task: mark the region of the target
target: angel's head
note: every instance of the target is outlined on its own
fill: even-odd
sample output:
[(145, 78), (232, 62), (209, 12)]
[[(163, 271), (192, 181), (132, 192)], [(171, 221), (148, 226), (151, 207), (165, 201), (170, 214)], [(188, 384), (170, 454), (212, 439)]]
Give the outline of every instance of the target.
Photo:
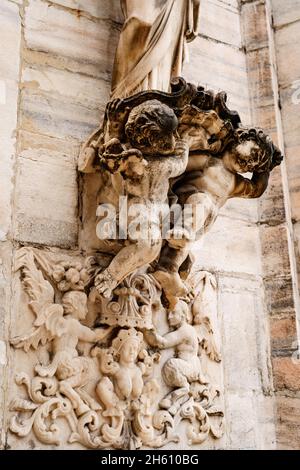
[(274, 144), (269, 136), (265, 134), (262, 130), (258, 129), (239, 128), (236, 132), (236, 139), (228, 150), (224, 152), (223, 160), (224, 164), (230, 171), (239, 173), (256, 172), (258, 173), (269, 172), (281, 163), (283, 157), (279, 149)]
[(139, 149), (145, 154), (153, 154), (168, 155), (174, 152), (176, 142), (174, 135), (178, 125), (178, 121), (174, 112), (171, 108), (157, 100), (149, 100), (132, 109), (129, 115), (125, 129), (126, 135), (132, 147)]
[(74, 291), (70, 291), (65, 294), (62, 299), (62, 303), (64, 310), (65, 315), (71, 315), (78, 320), (84, 320), (86, 317), (88, 312), (87, 303), (87, 297), (84, 292)]
[(133, 328), (127, 330), (123, 329), (119, 332), (117, 336), (113, 341), (112, 346), (114, 351), (114, 355), (117, 360), (121, 363), (126, 364), (131, 364), (135, 363), (142, 348), (143, 341), (143, 337), (142, 333), (138, 332)]
[(176, 304), (174, 308), (168, 313), (168, 321), (170, 326), (175, 328), (180, 326), (181, 325), (186, 322), (189, 323), (191, 322), (191, 312), (189, 307), (185, 301), (181, 300), (179, 300)]

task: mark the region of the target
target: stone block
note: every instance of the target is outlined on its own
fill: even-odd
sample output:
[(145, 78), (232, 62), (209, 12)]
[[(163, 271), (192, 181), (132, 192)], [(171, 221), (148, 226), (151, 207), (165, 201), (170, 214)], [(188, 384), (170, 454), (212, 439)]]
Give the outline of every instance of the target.
[[(293, 357), (272, 357), (274, 380), (275, 391), (282, 391), (299, 392), (300, 388), (300, 362), (295, 351)], [(294, 345), (297, 347), (297, 344)]]
[(265, 276), (271, 278), (289, 275), (290, 271), (290, 266), (288, 242), (288, 234), (286, 225), (273, 226), (261, 225), (260, 230), (261, 237), (262, 257), (263, 271)]
[(220, 290), (219, 299), (219, 309), (222, 320), (222, 325), (223, 335), (222, 342), (225, 391), (232, 393), (248, 393), (254, 390), (258, 392), (263, 388), (268, 394), (272, 387), (268, 362), (269, 349), (268, 338), (268, 327), (266, 314), (262, 300), (262, 290), (257, 286), (256, 290), (249, 291), (254, 287), (252, 282), (245, 279), (241, 280), (235, 277), (233, 287), (230, 288), (227, 278), (225, 285), (223, 280), (219, 286)]
[(37, 91), (28, 89), (23, 89), (21, 96), (21, 106), (20, 125), (22, 129), (26, 131), (63, 139), (71, 138), (82, 141), (98, 127), (101, 117), (101, 113), (95, 109), (90, 109), (77, 105), (71, 99), (51, 96), (45, 93), (42, 94)]
[(277, 396), (277, 409), (278, 417), (277, 428), (278, 450), (299, 450), (300, 446), (300, 398), (293, 398), (283, 397)]
[(258, 205), (259, 203), (260, 222), (270, 225), (277, 225), (285, 222), (286, 214), (284, 196), (282, 181), (282, 171), (281, 167), (277, 167), (277, 168), (273, 170), (270, 176), (268, 188), (264, 194), (259, 200)]
[(93, 17), (98, 19), (111, 20), (121, 23), (123, 22), (123, 17), (121, 9), (119, 0), (52, 0), (52, 3), (61, 6), (69, 8), (75, 12), (73, 13), (79, 16), (88, 14)]
[(221, 210), (220, 214), (227, 217), (232, 218), (238, 219), (253, 224), (257, 223), (258, 219), (258, 202), (254, 199), (250, 200), (246, 200), (241, 198), (234, 198), (229, 200)]
[[(22, 89), (28, 90), (45, 95), (48, 99), (49, 96), (59, 98), (63, 107), (67, 106), (68, 99), (75, 105), (86, 108), (90, 110), (100, 110), (103, 114), (106, 103), (109, 99), (110, 87), (110, 83), (102, 79), (91, 77), (76, 73), (73, 73), (67, 70), (62, 70), (36, 63), (36, 64), (24, 68), (22, 74)], [(80, 108), (77, 113), (83, 112)]]
[[(296, 90), (290, 86), (285, 89), (281, 89), (280, 93), (281, 97), (282, 115), (284, 134), (285, 142), (287, 149), (290, 153), (297, 154), (298, 151), (299, 153), (300, 141), (299, 131), (300, 127), (300, 120), (299, 116), (300, 102), (296, 101), (293, 96)], [(299, 81), (299, 90), (300, 88), (300, 79)], [(297, 170), (300, 168), (298, 166)]]
[(0, 241), (4, 241), (7, 237), (10, 228), (11, 216), (11, 204), (13, 176), (13, 169), (15, 153), (15, 130), (17, 126), (18, 83), (19, 77), (19, 63), (21, 32), (21, 23), (18, 6), (8, 1), (4, 0), (1, 2), (0, 21), (0, 43), (6, 46), (0, 49), (0, 113), (1, 117), (0, 136), (0, 161), (1, 165), (0, 180), (1, 193), (0, 208)]
[(268, 41), (267, 22), (265, 6), (263, 3), (253, 2), (251, 3), (247, 3), (242, 5), (241, 16), (243, 35), (244, 45), (246, 48), (247, 52), (255, 50), (264, 47), (268, 47)]
[(294, 312), (293, 281), (292, 276), (273, 277), (269, 279), (265, 279), (264, 284), (265, 288), (267, 308), (270, 315), (275, 315), (288, 314)]
[[(252, 51), (247, 54), (248, 73), (249, 81), (250, 105), (251, 109), (262, 108), (266, 108), (269, 106), (274, 106), (274, 95), (271, 78), (271, 67), (269, 53), (269, 48), (267, 47), (261, 49)], [(262, 124), (254, 122), (255, 125), (260, 125)]]
[(234, 4), (224, 3), (219, 0), (215, 0), (209, 1), (205, 0), (201, 2), (200, 30), (200, 34), (221, 42), (228, 44), (237, 48), (242, 48), (241, 40), (240, 19), (238, 10)]
[(190, 62), (184, 66), (184, 76), (192, 82), (197, 83), (215, 90), (226, 90), (228, 97), (228, 105), (230, 109), (238, 110), (241, 116), (242, 121), (246, 124), (251, 122), (249, 107), (248, 85), (246, 69), (246, 62), (245, 55), (241, 50), (234, 48), (229, 45), (217, 42), (201, 36), (190, 44)]
[(300, 222), (297, 222), (294, 226), (294, 239), (295, 247), (296, 261), (298, 269), (298, 282), (300, 282)]
[(281, 27), (290, 23), (300, 20), (300, 15), (299, 4), (298, 0), (284, 0), (284, 2), (281, 0), (271, 0), (272, 10), (273, 15), (274, 19), (274, 24), (276, 28)]
[(258, 275), (261, 273), (260, 259), (260, 249), (259, 230), (256, 225), (250, 224), (238, 219), (232, 219), (228, 217), (219, 216), (213, 227), (203, 238), (200, 242), (196, 242), (193, 251), (195, 255), (197, 263), (205, 269), (213, 272), (218, 271), (227, 272), (244, 273)]
[(78, 15), (69, 9), (59, 8), (52, 4), (38, 0), (29, 0), (25, 10), (25, 23), (24, 34), (25, 44), (27, 48), (40, 54), (26, 56), (28, 60), (54, 63), (57, 67), (98, 77), (110, 81), (115, 51), (118, 39), (120, 26), (105, 20), (94, 20), (84, 15)]
[(226, 398), (227, 418), (227, 431), (229, 438), (229, 448), (232, 450), (244, 450), (248, 449), (252, 450), (257, 448), (256, 429), (255, 410), (254, 406), (255, 406), (251, 393), (243, 395), (229, 393)]
[(270, 396), (266, 396), (261, 394), (262, 395), (255, 396), (256, 409), (258, 425), (256, 428), (257, 438), (258, 444), (257, 448), (263, 450), (276, 450), (277, 446), (276, 431), (275, 425), (276, 415), (276, 400), (274, 395)]
[(298, 20), (276, 31), (275, 38), (276, 52), (277, 56), (278, 74), (279, 83), (280, 87), (285, 88), (289, 87), (294, 80), (300, 80), (300, 61), (298, 60), (299, 54), (300, 29)]
[(270, 319), (271, 344), (273, 355), (280, 354), (284, 354), (285, 351), (289, 352), (294, 349), (297, 342), (297, 320), (295, 314), (291, 312), (290, 314), (283, 314), (279, 316), (275, 316)]
[(77, 203), (78, 193), (76, 163), (72, 157), (56, 151), (46, 151), (42, 149), (29, 149), (22, 152), (18, 159), (18, 172), (17, 176), (15, 202), (16, 203), (14, 224), (15, 228), (15, 238), (20, 241), (68, 248), (76, 245), (78, 228), (77, 213)]
[(13, 246), (8, 242), (0, 242), (0, 296), (1, 300), (0, 309), (0, 391), (1, 389), (0, 398), (0, 449), (4, 448), (6, 443), (6, 435), (4, 421), (6, 413), (7, 405), (6, 401), (7, 397), (7, 369), (9, 357), (8, 338), (10, 326), (11, 288), (11, 272), (13, 252)]

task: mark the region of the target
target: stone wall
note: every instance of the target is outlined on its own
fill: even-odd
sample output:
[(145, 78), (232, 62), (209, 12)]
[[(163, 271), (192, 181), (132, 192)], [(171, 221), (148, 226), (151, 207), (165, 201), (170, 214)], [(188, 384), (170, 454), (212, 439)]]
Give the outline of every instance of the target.
[(288, 449), (300, 449), (300, 424), (299, 420), (300, 410), (300, 362), (295, 350), (299, 347), (300, 329), (299, 281), (300, 265), (299, 251), (300, 195), (299, 179), (300, 175), (300, 168), (298, 159), (300, 147), (300, 119), (299, 115), (300, 103), (300, 65), (298, 48), (300, 37), (300, 2), (296, 0), (281, 2), (277, 0), (272, 0), (274, 53), (277, 69), (277, 79), (281, 122), (279, 126), (280, 137), (285, 150), (286, 158), (286, 167), (283, 182), (285, 190), (285, 197), (288, 203), (287, 212), (287, 223), (289, 231), (289, 245), (291, 265), (291, 270), (293, 278), (294, 306), (290, 301), (290, 308), (277, 320), (272, 329), (272, 339), (274, 343), (285, 343), (285, 349), (273, 358), (274, 379), (277, 401), (277, 438), (279, 448)]
[[(297, 0), (286, 2), (287, 6), (283, 11), (280, 1), (273, 1), (275, 28), (271, 24), (269, 11), (263, 1), (207, 0), (202, 0), (201, 33), (190, 49), (190, 61), (185, 67), (185, 77), (193, 82), (228, 92), (230, 107), (239, 111), (245, 124), (259, 124), (274, 135), (279, 131), (279, 141), (284, 135), (287, 158), (287, 169), (278, 170), (274, 175), (268, 192), (261, 202), (236, 200), (227, 204), (213, 229), (195, 251), (199, 266), (216, 274), (219, 288), (218, 313), (221, 327), (226, 415), (226, 434), (221, 442), (209, 442), (212, 448), (257, 449), (288, 445), (287, 433), (293, 435), (297, 447), (297, 433), (299, 406), (299, 384), (296, 378), (299, 373), (291, 358), (297, 347), (297, 283), (293, 239), (297, 245), (300, 219), (297, 215), (297, 141), (297, 107), (291, 108), (289, 97), (294, 81), (300, 78), (300, 71), (285, 64), (288, 59), (287, 49), (293, 47), (295, 33), (291, 32), (300, 16), (296, 9)], [(78, 250), (78, 236), (82, 223), (80, 181), (76, 168), (80, 145), (101, 119), (109, 94), (113, 58), (122, 21), (118, 0), (2, 0), (0, 10), (0, 42), (6, 45), (0, 52), (0, 112), (4, 119), (0, 131), (1, 188), (0, 211), (0, 281), (1, 297), (0, 362), (2, 387), (0, 425), (2, 430), (1, 445), (29, 449), (33, 441), (14, 438), (7, 432), (15, 357), (9, 352), (8, 338), (22, 330), (22, 312), (16, 310), (15, 284), (11, 284), (13, 255), (18, 246), (27, 245), (51, 249), (57, 252)], [(274, 396), (271, 355), (273, 359), (276, 397)], [(282, 115), (279, 108), (277, 84), (281, 93)], [(284, 129), (280, 133), (280, 115)], [(275, 432), (277, 422), (277, 443)]]
[[(253, 122), (267, 130), (276, 139), (286, 155), (286, 160), (282, 166), (273, 173), (269, 188), (259, 204), (259, 215), (264, 285), (266, 293), (266, 303), (270, 318), (270, 334), (277, 421), (277, 446), (284, 449), (299, 448), (299, 433), (297, 429), (298, 418), (299, 368), (297, 353), (299, 334), (299, 294), (297, 274), (297, 257), (297, 223), (294, 215), (296, 208), (295, 182), (299, 173), (296, 164), (291, 171), (291, 160), (289, 156), (292, 138), (297, 141), (297, 131), (299, 124), (296, 119), (297, 107), (292, 98), (297, 77), (298, 61), (293, 47), (297, 44), (297, 39), (292, 31), (287, 32), (285, 28), (291, 23), (295, 26), (295, 31), (299, 31), (299, 21), (300, 4), (297, 0), (288, 2), (270, 1), (242, 1), (242, 20), (247, 58), (251, 109)], [(292, 418), (291, 409), (296, 414)], [(293, 157), (298, 153), (296, 148)]]

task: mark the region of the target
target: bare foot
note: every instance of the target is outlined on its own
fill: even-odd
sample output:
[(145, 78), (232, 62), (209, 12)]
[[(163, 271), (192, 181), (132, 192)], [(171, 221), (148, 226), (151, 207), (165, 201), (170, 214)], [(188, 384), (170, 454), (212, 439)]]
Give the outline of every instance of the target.
[(166, 235), (166, 239), (170, 247), (177, 249), (182, 249), (186, 247), (191, 240), (191, 235), (189, 231), (183, 228), (179, 227), (174, 227), (174, 228), (168, 231)]
[(187, 296), (188, 290), (178, 273), (163, 271), (159, 270), (153, 273), (154, 278), (159, 282), (165, 292), (166, 296), (177, 297)]
[(113, 290), (117, 287), (118, 283), (117, 282), (110, 273), (107, 269), (101, 273), (96, 276), (95, 281), (95, 286), (98, 293), (102, 295), (106, 298), (110, 298), (112, 295)]

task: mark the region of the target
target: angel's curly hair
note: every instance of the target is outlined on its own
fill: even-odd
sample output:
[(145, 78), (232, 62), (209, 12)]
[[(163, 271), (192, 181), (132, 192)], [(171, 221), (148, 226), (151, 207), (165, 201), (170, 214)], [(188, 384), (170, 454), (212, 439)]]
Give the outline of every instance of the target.
[(133, 146), (138, 145), (146, 146), (151, 145), (151, 135), (159, 131), (167, 133), (174, 132), (178, 125), (178, 121), (173, 109), (157, 100), (149, 100), (132, 109), (129, 115), (125, 128), (125, 132), (127, 137)]
[(274, 144), (272, 140), (262, 129), (252, 128), (244, 128), (240, 127), (235, 132), (237, 138), (233, 146), (236, 146), (243, 143), (249, 141), (255, 141), (261, 150), (260, 157), (260, 161), (256, 170), (256, 171), (260, 172), (269, 171), (273, 170), (277, 165), (278, 167), (284, 158), (279, 148)]

